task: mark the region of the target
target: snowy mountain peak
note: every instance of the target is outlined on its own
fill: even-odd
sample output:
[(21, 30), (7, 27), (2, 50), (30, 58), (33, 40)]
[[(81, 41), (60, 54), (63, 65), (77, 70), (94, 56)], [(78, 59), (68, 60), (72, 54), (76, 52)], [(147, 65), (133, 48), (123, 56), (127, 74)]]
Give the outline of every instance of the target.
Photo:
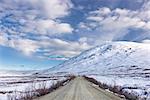
[[(134, 70), (135, 67), (135, 69), (139, 69), (138, 71), (141, 71), (145, 69), (150, 69), (150, 46), (149, 44), (130, 42), (108, 42), (110, 43), (105, 43), (95, 47), (82, 53), (79, 55), (67, 61), (60, 65), (53, 68), (55, 72), (62, 72), (81, 73), (100, 74), (108, 73), (121, 72), (125, 71), (123, 72), (129, 71), (126, 73), (135, 72), (138, 70)], [(133, 70), (128, 70), (131, 69)]]

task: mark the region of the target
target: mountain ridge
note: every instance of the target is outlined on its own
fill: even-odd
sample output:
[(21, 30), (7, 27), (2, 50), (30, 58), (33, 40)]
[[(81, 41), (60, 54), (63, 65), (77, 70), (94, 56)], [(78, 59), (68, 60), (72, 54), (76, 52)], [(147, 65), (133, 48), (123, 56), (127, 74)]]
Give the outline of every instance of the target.
[[(150, 44), (140, 43), (130, 42), (126, 42), (122, 41), (120, 42), (112, 42), (104, 43), (100, 45), (90, 49), (83, 52), (79, 55), (70, 59), (71, 60), (66, 61), (63, 63), (55, 67), (53, 67), (53, 71), (52, 72), (60, 72), (79, 73), (87, 74), (92, 73), (96, 73), (101, 74), (105, 72), (107, 73), (110, 71), (112, 74), (112, 71), (109, 70), (112, 69), (114, 70), (114, 68), (122, 66), (123, 67), (118, 70), (122, 70), (126, 68), (122, 68), (124, 67), (128, 68), (128, 71), (132, 65), (137, 67), (137, 69), (150, 69), (150, 60), (149, 62), (150, 56)], [(45, 73), (47, 73), (51, 72), (51, 68), (50, 70), (46, 70)]]

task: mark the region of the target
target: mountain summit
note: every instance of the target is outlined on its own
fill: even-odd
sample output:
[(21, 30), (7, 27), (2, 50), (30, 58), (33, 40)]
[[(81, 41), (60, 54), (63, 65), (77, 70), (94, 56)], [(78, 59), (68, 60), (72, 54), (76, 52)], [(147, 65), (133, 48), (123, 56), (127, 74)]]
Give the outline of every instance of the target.
[[(117, 72), (118, 74), (121, 73), (140, 73), (144, 71), (150, 71), (150, 46), (149, 44), (130, 42), (110, 42), (108, 43), (104, 43), (91, 49), (86, 51), (75, 57), (74, 57), (67, 61), (55, 67), (53, 67), (53, 70), (57, 72), (65, 72), (83, 74), (113, 74)], [(46, 73), (51, 71), (52, 69), (48, 70), (47, 69)]]

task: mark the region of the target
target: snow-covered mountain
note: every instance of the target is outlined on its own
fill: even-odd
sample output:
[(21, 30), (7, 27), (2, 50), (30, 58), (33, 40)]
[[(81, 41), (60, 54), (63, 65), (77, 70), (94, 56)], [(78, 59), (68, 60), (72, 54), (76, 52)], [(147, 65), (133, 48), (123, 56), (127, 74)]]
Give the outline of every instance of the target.
[(129, 74), (135, 73), (133, 74), (138, 73), (142, 74), (143, 73), (150, 72), (150, 44), (139, 43), (131, 42), (108, 42), (110, 43), (105, 43), (100, 45), (96, 47), (86, 51), (75, 57), (70, 59), (62, 64), (51, 69), (44, 71), (44, 73), (48, 73), (52, 70), (56, 72), (68, 72), (72, 73), (89, 74), (113, 74), (126, 73), (124, 74), (131, 73)]

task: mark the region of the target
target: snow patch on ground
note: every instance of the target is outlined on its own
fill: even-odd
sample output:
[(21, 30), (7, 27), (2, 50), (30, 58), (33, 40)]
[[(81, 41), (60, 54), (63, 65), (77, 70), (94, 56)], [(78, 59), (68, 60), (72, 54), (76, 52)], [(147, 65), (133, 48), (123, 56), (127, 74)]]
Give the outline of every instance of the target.
[(94, 78), (95, 79), (100, 82), (108, 85), (113, 87), (114, 86), (119, 86), (123, 88), (123, 90), (128, 92), (129, 93), (133, 93), (141, 97), (142, 98), (147, 98), (147, 100), (149, 100), (150, 98), (150, 81), (149, 77), (148, 79), (137, 78), (125, 77), (109, 76), (104, 76), (98, 75), (100, 76), (94, 75), (89, 75), (88, 77)]
[(15, 71), (0, 71), (0, 100), (8, 100), (8, 97), (14, 95), (15, 93), (19, 95), (18, 96), (22, 93), (29, 91), (32, 91), (34, 87), (34, 90), (41, 88), (41, 85), (44, 84), (47, 88), (54, 84), (58, 81), (61, 81), (66, 79), (66, 77), (60, 76), (50, 76), (52, 75), (46, 76), (42, 76), (32, 75), (32, 73), (28, 72), (27, 71), (25, 75), (25, 72), (19, 71), (21, 72), (17, 71), (16, 70), (16, 74)]

